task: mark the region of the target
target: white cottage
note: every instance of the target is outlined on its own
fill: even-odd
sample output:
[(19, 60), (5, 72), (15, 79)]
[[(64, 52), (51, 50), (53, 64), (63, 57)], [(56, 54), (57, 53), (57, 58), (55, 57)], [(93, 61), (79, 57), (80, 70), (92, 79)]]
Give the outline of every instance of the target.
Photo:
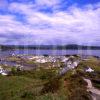
[(4, 75), (8, 75), (6, 71), (6, 70), (3, 69), (1, 65), (0, 68), (0, 74), (6, 76)]
[(86, 72), (90, 72), (90, 73), (95, 71), (93, 69), (89, 67), (89, 68), (86, 69)]

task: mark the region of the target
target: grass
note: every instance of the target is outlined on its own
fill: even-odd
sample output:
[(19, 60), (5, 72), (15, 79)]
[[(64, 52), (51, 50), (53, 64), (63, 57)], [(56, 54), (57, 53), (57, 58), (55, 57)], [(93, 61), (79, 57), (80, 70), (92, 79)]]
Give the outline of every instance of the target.
[[(79, 73), (76, 72), (78, 71), (72, 70), (68, 72), (63, 76), (60, 76), (58, 77), (59, 68), (52, 68), (48, 69), (38, 68), (39, 69), (28, 71), (15, 71), (9, 76), (0, 76), (0, 100), (91, 100), (91, 98), (87, 92), (86, 89), (86, 85), (87, 85), (83, 80)], [(83, 68), (85, 66), (81, 65), (84, 63), (82, 62), (80, 66), (81, 66), (78, 70)]]
[(53, 93), (52, 95), (48, 93), (48, 94), (41, 95), (41, 91), (45, 83), (53, 77), (55, 76), (55, 70), (50, 70), (52, 71), (45, 69), (39, 69), (41, 70), (26, 71), (13, 73), (11, 76), (0, 76), (0, 100), (40, 100), (40, 98), (44, 100), (49, 100), (50, 97), (50, 100), (53, 100), (53, 95), (54, 97)]
[(36, 80), (24, 77), (20, 76), (19, 78), (19, 76), (15, 76), (5, 77), (0, 76), (0, 86), (1, 84), (0, 89), (0, 100), (15, 100), (13, 99), (18, 98), (18, 100), (20, 100), (21, 94), (23, 94), (24, 91), (28, 91), (28, 89), (32, 87), (33, 90), (35, 86), (35, 90), (37, 86), (37, 84), (39, 88), (39, 85), (42, 86), (39, 84), (36, 83), (41, 83), (41, 81), (40, 80)]
[[(89, 78), (100, 78), (100, 75), (99, 76), (98, 71), (100, 73), (100, 60), (96, 58), (92, 57), (90, 58), (89, 59), (85, 61), (81, 61), (77, 68), (76, 67), (76, 71), (80, 73), (82, 75)], [(95, 71), (92, 73), (86, 73), (85, 71), (86, 67), (89, 67), (93, 69)]]
[[(95, 77), (92, 73), (84, 73), (84, 69), (87, 65), (96, 71), (100, 71), (100, 62), (98, 59), (94, 58), (88, 58), (90, 59), (86, 61), (82, 61), (79, 65), (75, 70), (71, 70), (66, 73), (66, 74), (62, 76), (58, 76), (58, 73), (60, 69), (58, 66), (63, 67), (63, 63), (57, 62), (58, 63), (48, 63), (40, 64), (30, 60), (31, 61), (24, 61), (26, 63), (24, 64), (33, 65), (35, 64), (37, 67), (38, 68), (34, 70), (22, 71), (18, 71), (14, 69), (12, 69), (12, 74), (9, 76), (0, 76), (0, 100), (91, 100), (91, 98), (89, 94), (86, 90), (86, 86), (87, 84), (83, 81), (82, 76), (95, 79), (100, 78), (100, 75), (98, 74), (97, 73)], [(12, 57), (7, 60), (18, 62), (24, 62), (20, 58)], [(100, 87), (100, 85), (96, 84), (93, 84), (97, 87)], [(53, 65), (54, 64), (55, 68), (52, 67)], [(49, 66), (49, 70), (48, 68)]]
[(85, 61), (81, 61), (79, 68), (83, 68), (87, 66), (88, 66), (95, 70), (96, 71), (100, 71), (100, 60), (99, 60), (95, 58), (89, 58), (89, 60)]
[(15, 56), (13, 56), (11, 57), (6, 58), (8, 62), (9, 61), (16, 62), (20, 62), (21, 60), (22, 59)]
[[(76, 70), (77, 70), (78, 73), (80, 73), (80, 75), (85, 77), (91, 80), (92, 80), (93, 85), (95, 87), (99, 89), (100, 89), (100, 82), (98, 82), (96, 82), (96, 80), (98, 80), (99, 81), (100, 77), (100, 60), (96, 58), (92, 57), (90, 58), (86, 61), (81, 61), (79, 65)], [(86, 73), (84, 70), (84, 68), (87, 66), (91, 67), (94, 71), (95, 72), (90, 73)], [(94, 81), (93, 80), (95, 80), (95, 83)]]

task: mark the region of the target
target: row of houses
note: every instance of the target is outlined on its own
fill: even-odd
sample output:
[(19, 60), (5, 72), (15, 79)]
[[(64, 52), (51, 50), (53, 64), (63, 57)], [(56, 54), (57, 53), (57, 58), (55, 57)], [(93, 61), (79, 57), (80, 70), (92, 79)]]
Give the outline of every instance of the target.
[[(62, 75), (66, 73), (68, 71), (72, 69), (76, 69), (74, 68), (78, 67), (79, 64), (81, 60), (77, 59), (76, 61), (74, 58), (75, 57), (71, 57), (65, 62), (65, 66), (61, 69), (59, 74)], [(95, 71), (91, 68), (92, 67), (87, 66), (84, 68), (84, 71), (90, 73)]]
[[(76, 57), (72, 56), (67, 56), (69, 57), (63, 56), (27, 56), (29, 57), (25, 58), (26, 59), (34, 61), (37, 63), (41, 63), (52, 62), (63, 62), (64, 64), (62, 68), (61, 69), (60, 74), (63, 74), (67, 72), (68, 70), (73, 69), (77, 67), (81, 60), (80, 59), (76, 59)], [(0, 74), (3, 75), (8, 75), (8, 72), (1, 67), (3, 66), (0, 66)], [(20, 70), (24, 69), (24, 66), (19, 65), (15, 64), (17, 65), (15, 67)], [(88, 68), (84, 71), (89, 72), (93, 72), (94, 70), (90, 68), (92, 67), (86, 67)]]
[(33, 60), (37, 63), (42, 63), (51, 62), (55, 62), (59, 61), (62, 62), (66, 62), (69, 58), (70, 57), (60, 56), (46, 56), (48, 57), (42, 56), (34, 56), (27, 59), (32, 60)]

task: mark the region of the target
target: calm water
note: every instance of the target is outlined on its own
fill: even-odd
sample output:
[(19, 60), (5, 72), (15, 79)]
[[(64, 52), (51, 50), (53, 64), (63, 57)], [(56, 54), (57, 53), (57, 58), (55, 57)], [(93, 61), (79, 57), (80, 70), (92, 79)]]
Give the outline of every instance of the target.
[(100, 50), (34, 50), (30, 49), (32, 50), (28, 50), (24, 49), (26, 50), (22, 50), (8, 51), (2, 51), (0, 52), (0, 56), (4, 56), (13, 54), (14, 52), (15, 55), (19, 55), (21, 54), (24, 55), (22, 54), (36, 55), (70, 55), (77, 54), (84, 55), (88, 55), (99, 56), (100, 58)]

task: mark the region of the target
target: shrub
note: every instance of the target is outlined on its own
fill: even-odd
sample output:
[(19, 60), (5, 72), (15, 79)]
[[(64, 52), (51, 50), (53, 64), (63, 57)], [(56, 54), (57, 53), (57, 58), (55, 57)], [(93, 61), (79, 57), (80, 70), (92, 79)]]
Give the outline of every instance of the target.
[(60, 79), (56, 78), (55, 78), (51, 80), (45, 84), (44, 85), (44, 86), (41, 92), (43, 95), (43, 93), (47, 93), (52, 92), (52, 93), (57, 92), (57, 89), (58, 91), (61, 85), (61, 83)]
[(32, 92), (26, 91), (21, 95), (21, 98), (26, 99), (30, 99), (35, 100), (35, 97)]
[(14, 74), (16, 74), (17, 70), (15, 67), (12, 67), (11, 69), (11, 73)]

